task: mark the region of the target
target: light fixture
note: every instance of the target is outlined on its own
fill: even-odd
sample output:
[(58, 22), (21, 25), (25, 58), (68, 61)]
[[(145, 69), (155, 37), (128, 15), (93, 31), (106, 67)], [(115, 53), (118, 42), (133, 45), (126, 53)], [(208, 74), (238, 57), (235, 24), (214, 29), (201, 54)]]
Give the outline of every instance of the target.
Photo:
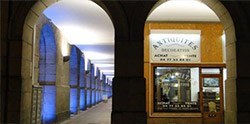
[(63, 56), (63, 62), (66, 62), (70, 60), (70, 56)]
[(156, 72), (156, 75), (159, 76), (161, 74), (158, 72)]
[(177, 72), (176, 71), (175, 76), (179, 76), (179, 73)]
[(86, 70), (85, 73), (87, 75), (91, 72), (88, 70)]
[(172, 79), (176, 77), (174, 76), (173, 74), (171, 77)]

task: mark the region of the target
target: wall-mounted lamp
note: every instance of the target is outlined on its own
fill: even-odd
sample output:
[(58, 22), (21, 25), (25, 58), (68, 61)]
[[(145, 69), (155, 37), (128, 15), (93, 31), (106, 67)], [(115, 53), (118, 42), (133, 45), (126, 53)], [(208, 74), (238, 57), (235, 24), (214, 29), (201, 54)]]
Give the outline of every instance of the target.
[(63, 56), (63, 62), (66, 62), (70, 60), (70, 56)]
[(86, 75), (90, 73), (89, 69), (88, 71), (87, 69), (85, 72)]
[(93, 77), (96, 79), (99, 77), (97, 76)]

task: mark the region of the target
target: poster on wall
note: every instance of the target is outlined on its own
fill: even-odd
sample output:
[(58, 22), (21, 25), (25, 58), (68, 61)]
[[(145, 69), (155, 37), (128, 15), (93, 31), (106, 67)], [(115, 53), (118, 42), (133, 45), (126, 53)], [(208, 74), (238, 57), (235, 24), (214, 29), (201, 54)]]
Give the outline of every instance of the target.
[(150, 59), (151, 63), (196, 63), (200, 62), (200, 30), (151, 30), (150, 33)]

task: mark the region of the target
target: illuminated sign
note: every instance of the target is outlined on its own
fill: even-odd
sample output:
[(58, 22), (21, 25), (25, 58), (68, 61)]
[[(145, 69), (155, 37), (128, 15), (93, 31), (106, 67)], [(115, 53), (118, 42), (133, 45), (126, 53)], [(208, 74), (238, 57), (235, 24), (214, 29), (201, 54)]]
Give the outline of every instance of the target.
[(200, 62), (200, 30), (151, 30), (150, 37), (150, 53), (151, 62), (154, 63), (161, 63), (165, 62), (178, 63), (196, 63)]

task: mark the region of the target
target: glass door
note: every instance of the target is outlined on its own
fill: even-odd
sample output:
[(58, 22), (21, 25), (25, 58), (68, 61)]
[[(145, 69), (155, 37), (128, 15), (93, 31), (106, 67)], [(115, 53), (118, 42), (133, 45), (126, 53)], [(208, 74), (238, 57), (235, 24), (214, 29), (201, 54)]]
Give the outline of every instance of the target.
[(203, 116), (203, 123), (206, 124), (212, 124), (210, 123), (217, 124), (222, 124), (224, 119), (223, 120), (224, 116), (223, 91), (223, 68), (201, 68), (200, 70), (201, 78), (200, 91), (202, 91), (202, 94), (200, 94), (201, 100), (201, 109)]

